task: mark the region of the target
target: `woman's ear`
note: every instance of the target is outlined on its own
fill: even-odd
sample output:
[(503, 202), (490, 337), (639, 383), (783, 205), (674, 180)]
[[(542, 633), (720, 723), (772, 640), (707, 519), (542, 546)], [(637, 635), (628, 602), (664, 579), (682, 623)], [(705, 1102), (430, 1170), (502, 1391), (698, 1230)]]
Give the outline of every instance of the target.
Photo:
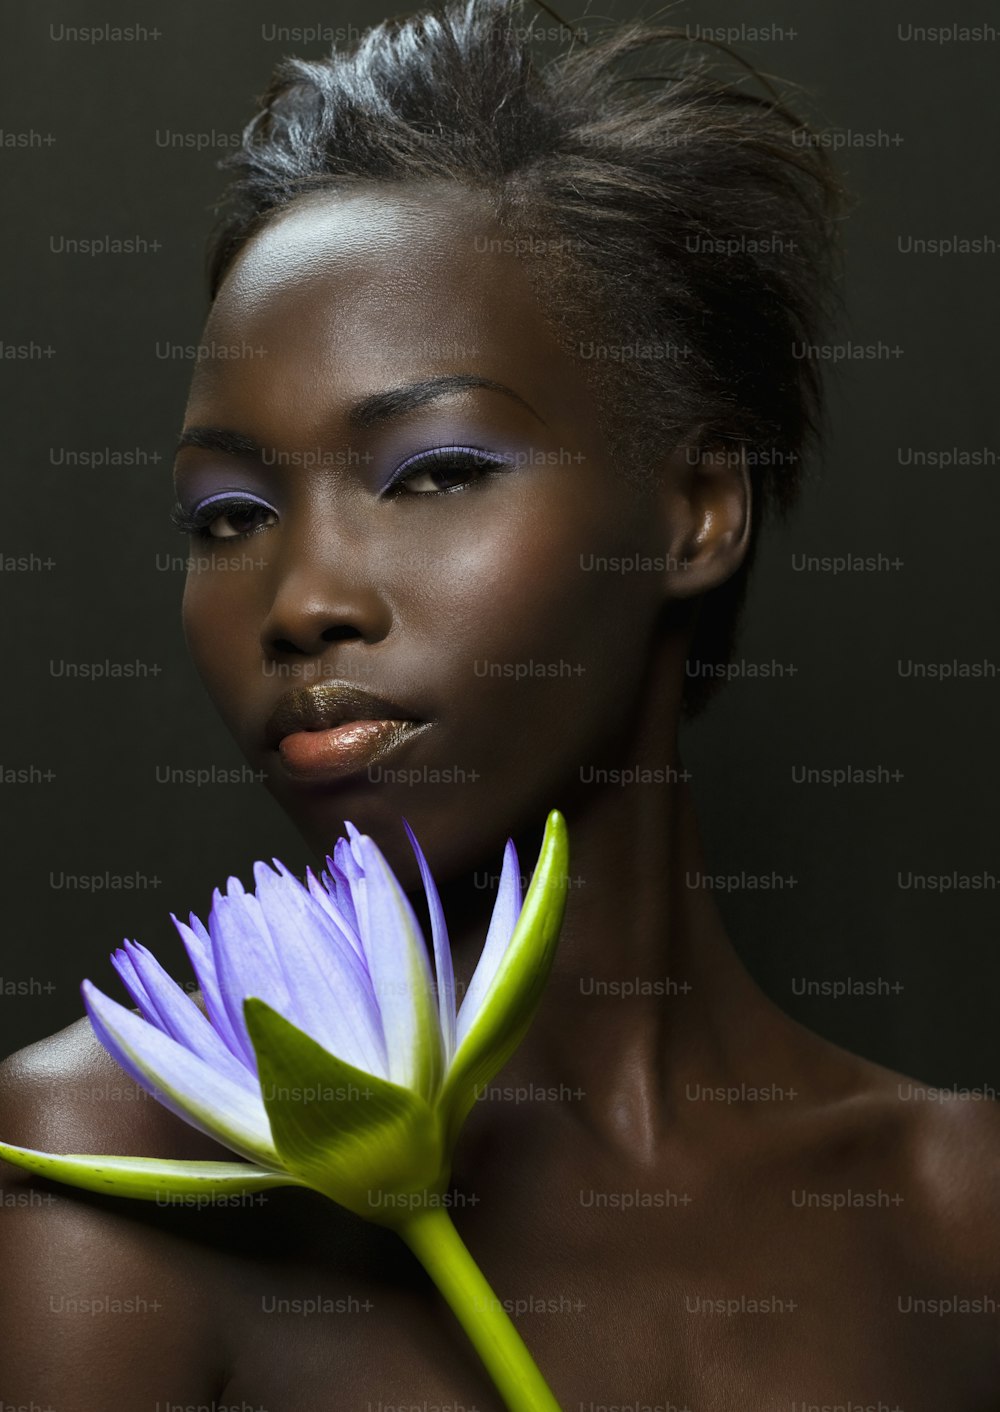
[(745, 448), (693, 442), (676, 449), (662, 468), (659, 496), (663, 540), (667, 556), (664, 584), (667, 598), (685, 598), (701, 594), (721, 584), (737, 570), (748, 548), (752, 511), (750, 477), (746, 461)]

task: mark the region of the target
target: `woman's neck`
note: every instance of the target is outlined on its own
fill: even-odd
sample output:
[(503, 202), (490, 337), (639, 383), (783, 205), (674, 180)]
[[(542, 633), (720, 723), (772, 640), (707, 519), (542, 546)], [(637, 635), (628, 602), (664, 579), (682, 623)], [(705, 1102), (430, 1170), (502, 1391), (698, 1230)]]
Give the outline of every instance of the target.
[[(737, 956), (704, 875), (708, 872), (690, 788), (676, 750), (675, 704), (667, 687), (678, 675), (664, 655), (652, 669), (621, 764), (667, 773), (667, 782), (579, 786), (567, 801), (551, 800), (566, 816), (570, 841), (570, 881), (564, 922), (553, 970), (531, 1029), (497, 1081), (507, 1087), (559, 1088), (586, 1126), (643, 1161), (692, 1111), (693, 1096), (705, 1089), (789, 1084), (805, 1032), (766, 997)], [(454, 957), (459, 1000), (478, 960), (495, 893), (467, 879), (441, 889)], [(529, 870), (537, 853), (538, 837), (515, 839), (523, 870)]]
[[(642, 1158), (687, 1111), (700, 1088), (780, 1084), (786, 1027), (793, 1025), (756, 985), (730, 943), (711, 892), (702, 883), (706, 869), (689, 786), (681, 784), (610, 789), (595, 798), (587, 812), (567, 814), (571, 845), (570, 883), (565, 916), (553, 970), (531, 1029), (501, 1075), (504, 1087), (560, 1090), (586, 1123)], [(476, 965), (487, 919), (480, 917), (471, 931), (455, 922), (453, 899), (443, 892), (460, 999)]]

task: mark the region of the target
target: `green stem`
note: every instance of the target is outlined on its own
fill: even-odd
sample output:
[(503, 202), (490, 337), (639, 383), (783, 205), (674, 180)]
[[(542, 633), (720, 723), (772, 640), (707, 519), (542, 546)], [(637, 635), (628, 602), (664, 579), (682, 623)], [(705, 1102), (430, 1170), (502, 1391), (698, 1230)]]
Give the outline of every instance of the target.
[(413, 1213), (397, 1230), (430, 1275), (468, 1335), (510, 1412), (561, 1412), (558, 1405), (516, 1329), (460, 1237), (446, 1208), (426, 1207)]

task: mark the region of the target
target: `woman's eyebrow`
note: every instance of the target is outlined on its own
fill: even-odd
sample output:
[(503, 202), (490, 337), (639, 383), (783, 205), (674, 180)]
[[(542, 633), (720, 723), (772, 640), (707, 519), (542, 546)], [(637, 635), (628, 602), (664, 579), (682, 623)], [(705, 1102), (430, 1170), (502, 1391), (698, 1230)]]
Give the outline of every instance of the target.
[[(497, 391), (515, 400), (546, 426), (545, 421), (521, 395), (500, 382), (475, 374), (447, 374), (371, 394), (353, 404), (347, 414), (348, 425), (359, 430), (367, 429), (418, 408), (442, 396), (476, 387)], [(237, 456), (262, 457), (264, 449), (254, 438), (221, 428), (195, 426), (184, 430), (179, 439), (176, 452), (189, 445)]]
[(195, 426), (184, 430), (177, 443), (175, 454), (188, 445), (235, 456), (263, 458), (264, 449), (255, 439), (239, 433), (225, 429), (205, 426)]
[(439, 397), (458, 391), (479, 387), (500, 392), (516, 400), (545, 425), (544, 421), (522, 396), (504, 384), (478, 374), (446, 374), (372, 394), (354, 404), (348, 414), (349, 425), (358, 429), (366, 429), (391, 418), (415, 409)]

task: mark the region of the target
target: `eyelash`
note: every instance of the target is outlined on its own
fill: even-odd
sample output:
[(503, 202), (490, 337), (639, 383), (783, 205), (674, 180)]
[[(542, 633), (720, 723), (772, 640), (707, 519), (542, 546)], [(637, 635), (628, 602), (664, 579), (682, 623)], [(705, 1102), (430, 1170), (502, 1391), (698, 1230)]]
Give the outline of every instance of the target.
[[(396, 494), (404, 483), (421, 473), (452, 467), (475, 471), (479, 474), (511, 466), (510, 460), (496, 453), (473, 447), (446, 446), (433, 448), (416, 454), (403, 462), (383, 491), (383, 495)], [(471, 482), (465, 482), (457, 486), (432, 492), (418, 492), (418, 494), (449, 494), (462, 489)]]
[(200, 538), (232, 542), (244, 539), (266, 527), (261, 526), (231, 535), (215, 536), (210, 533), (210, 527), (220, 517), (243, 510), (257, 510), (275, 513), (270, 507), (256, 501), (252, 501), (234, 496), (233, 499), (216, 501), (199, 512), (189, 513), (179, 502), (174, 505), (169, 513), (170, 522), (181, 532)]
[[(417, 495), (450, 494), (465, 490), (483, 475), (510, 466), (508, 458), (478, 448), (449, 446), (434, 448), (417, 454), (403, 462), (382, 493), (383, 497), (396, 498), (402, 493), (400, 487), (419, 474), (453, 468), (476, 471), (475, 477), (458, 485), (429, 492), (412, 492)], [(244, 510), (260, 510), (275, 513), (268, 505), (234, 496), (232, 500), (219, 500), (199, 511), (190, 513), (178, 502), (170, 510), (170, 521), (182, 532), (200, 538), (236, 542), (269, 527), (263, 525), (231, 535), (215, 536), (210, 533), (211, 525), (222, 516)]]

